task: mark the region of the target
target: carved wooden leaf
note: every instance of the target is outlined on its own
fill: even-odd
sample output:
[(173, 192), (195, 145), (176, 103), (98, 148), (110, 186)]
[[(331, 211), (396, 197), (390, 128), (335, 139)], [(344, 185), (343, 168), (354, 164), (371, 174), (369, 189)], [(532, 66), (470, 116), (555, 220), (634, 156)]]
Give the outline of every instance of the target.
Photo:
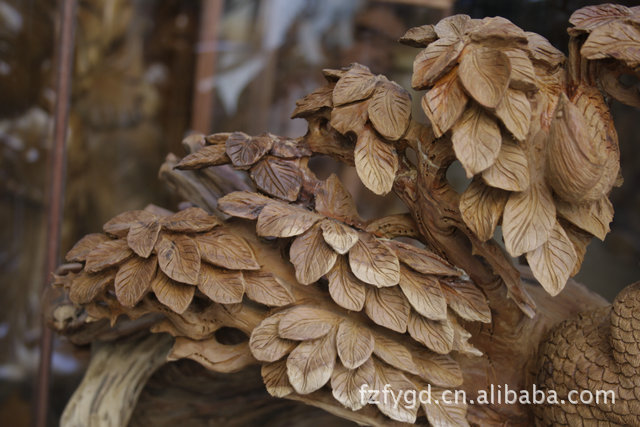
[(414, 365), (412, 353), (404, 344), (385, 335), (376, 332), (374, 335), (374, 354), (380, 359), (390, 365), (397, 368), (413, 374), (418, 374), (417, 367)]
[(333, 89), (333, 85), (326, 85), (315, 90), (301, 99), (296, 101), (296, 107), (292, 114), (291, 118), (302, 118), (313, 114), (324, 108), (331, 108), (333, 105), (332, 99)]
[[(224, 144), (228, 138), (231, 134), (230, 132), (220, 132), (212, 134), (204, 136), (205, 142), (206, 144), (213, 145)], [(186, 141), (183, 141), (183, 145), (184, 143)], [(196, 136), (193, 137), (196, 138)]]
[(371, 73), (367, 67), (355, 63), (350, 70), (337, 82), (333, 91), (333, 105), (338, 106), (352, 102), (368, 98), (372, 94), (377, 82), (377, 78)]
[(281, 203), (273, 202), (266, 205), (262, 210), (258, 218), (256, 226), (256, 231), (259, 236), (281, 237), (282, 238), (296, 236), (306, 231), (323, 217), (298, 206)]
[(348, 310), (357, 311), (362, 310), (365, 300), (365, 290), (367, 285), (355, 277), (351, 271), (346, 259), (344, 256), (339, 256), (330, 272), (327, 275), (329, 292), (333, 300), (340, 306)]
[(194, 286), (186, 285), (177, 282), (170, 278), (160, 270), (158, 270), (155, 277), (152, 282), (151, 287), (157, 299), (164, 305), (168, 307), (175, 312), (179, 314), (183, 313), (189, 306), (194, 296), (196, 288)]
[(380, 288), (367, 287), (366, 292), (365, 311), (368, 317), (372, 319), (377, 324), (398, 332), (402, 333), (406, 332), (408, 318), (411, 306), (398, 287)]
[(438, 37), (436, 33), (433, 25), (422, 25), (424, 26), (414, 27), (409, 29), (405, 33), (399, 40), (400, 43), (414, 47), (424, 47), (433, 42), (437, 40)]
[(273, 139), (267, 135), (263, 135), (255, 137), (251, 137), (241, 132), (233, 132), (226, 141), (226, 152), (235, 167), (248, 167), (254, 164), (270, 151), (273, 145)]
[(282, 398), (289, 395), (293, 392), (293, 388), (288, 380), (286, 368), (286, 363), (285, 359), (280, 361), (263, 364), (261, 368), (261, 374), (267, 391), (272, 397)]
[(429, 352), (422, 351), (413, 353), (414, 363), (419, 372), (419, 376), (433, 384), (444, 387), (455, 387), (460, 386), (463, 382), (462, 372), (458, 363), (448, 355), (437, 354)]
[(443, 395), (444, 389), (433, 387), (431, 390), (432, 403), (422, 403), (425, 413), (430, 424), (434, 426), (445, 426), (468, 427), (467, 414), (467, 406), (465, 402), (457, 402), (449, 396), (445, 399)]
[(116, 265), (120, 263), (133, 255), (133, 253), (129, 247), (125, 239), (117, 239), (115, 240), (108, 240), (99, 244), (86, 256), (84, 269), (88, 272), (97, 272)]
[(535, 249), (544, 243), (548, 238), (555, 223), (556, 210), (550, 190), (544, 182), (531, 183), (526, 191), (511, 194), (504, 209), (502, 228), (506, 248), (510, 255), (515, 257)]
[(139, 221), (144, 222), (151, 222), (159, 218), (154, 214), (145, 210), (136, 210), (134, 211), (128, 211), (120, 214), (113, 218), (103, 225), (103, 230), (107, 233), (119, 237), (123, 237), (127, 235), (129, 229), (132, 224)]
[(461, 280), (452, 280), (446, 279), (441, 282), (443, 292), (446, 298), (448, 305), (462, 318), (469, 321), (478, 321), (488, 323), (491, 321), (491, 311), (484, 295), (478, 287), (472, 282)]
[(281, 338), (278, 334), (278, 325), (284, 313), (280, 312), (266, 318), (252, 331), (249, 343), (250, 350), (256, 359), (265, 362), (275, 362), (291, 352), (296, 347), (296, 342)]
[(558, 196), (567, 201), (576, 202), (582, 201), (586, 193), (595, 186), (602, 176), (606, 159), (606, 147), (602, 145), (600, 139), (591, 137), (592, 132), (580, 110), (562, 94), (558, 103), (553, 121), (550, 128), (547, 149), (547, 166), (548, 180)]
[(349, 369), (339, 364), (336, 365), (331, 377), (331, 387), (334, 398), (346, 407), (355, 411), (361, 409), (364, 405), (362, 393), (360, 391), (365, 384), (372, 388), (374, 387), (375, 369), (372, 359), (368, 359), (365, 363), (355, 369)]
[[(377, 390), (383, 390), (385, 385), (389, 384), (396, 397), (401, 389), (406, 393), (412, 390), (416, 393), (416, 387), (400, 370), (387, 366), (383, 363), (375, 362), (375, 385)], [(383, 399), (381, 397), (376, 405), (381, 412), (394, 420), (414, 424), (417, 416), (418, 405), (411, 405), (402, 398), (398, 404), (394, 403), (393, 399)]]
[(351, 195), (346, 189), (335, 174), (331, 174), (325, 181), (323, 181), (315, 196), (315, 210), (319, 213), (342, 221), (360, 220), (355, 203)]
[(632, 12), (627, 7), (615, 4), (600, 4), (602, 5), (589, 6), (581, 8), (574, 12), (569, 19), (569, 22), (574, 25), (576, 29), (589, 32), (601, 26), (629, 16)]
[(400, 279), (400, 271), (398, 259), (394, 252), (381, 241), (377, 239), (368, 233), (360, 233), (359, 240), (352, 248), (349, 253), (349, 263), (352, 271), (356, 277), (366, 283), (372, 284), (377, 287), (387, 287), (397, 285)]
[(419, 52), (413, 63), (413, 71), (411, 84), (414, 89), (419, 90), (426, 89), (432, 85), (455, 65), (457, 59), (464, 47), (464, 43), (458, 39), (450, 38), (442, 38), (430, 44), (431, 45)]
[(462, 273), (445, 260), (429, 250), (421, 248), (405, 243), (397, 241), (387, 241), (386, 244), (393, 249), (401, 262), (407, 265), (420, 273), (449, 276), (458, 276)]
[[(346, 74), (348, 70), (343, 68), (344, 69), (322, 69), (322, 73), (326, 80), (331, 83), (335, 83), (336, 82)], [(359, 64), (355, 64), (353, 65), (359, 66)]]
[(271, 273), (258, 271), (244, 271), (243, 275), (245, 283), (245, 290), (248, 297), (252, 300), (268, 306), (284, 306), (293, 303), (295, 300), (290, 288), (278, 278)]
[(441, 20), (435, 25), (434, 30), (439, 38), (446, 38), (459, 39), (463, 37), (466, 29), (470, 21), (470, 16), (462, 14), (452, 15)]
[(216, 303), (227, 304), (241, 303), (243, 298), (245, 287), (242, 273), (238, 271), (233, 271), (216, 268), (205, 263), (201, 266), (198, 284), (198, 289)]
[(260, 189), (273, 196), (290, 201), (294, 201), (297, 199), (302, 183), (300, 172), (295, 160), (287, 160), (270, 157), (266, 157), (254, 166), (251, 170), (251, 177), (258, 187)]
[(145, 258), (149, 257), (149, 256), (153, 250), (159, 235), (161, 227), (159, 221), (154, 221), (150, 222), (136, 222), (131, 226), (127, 235), (127, 242), (130, 248), (139, 256)]
[(446, 133), (461, 116), (468, 102), (468, 98), (462, 87), (458, 74), (458, 69), (454, 68), (443, 77), (439, 79), (436, 83), (422, 98), (422, 108), (429, 119), (432, 125), (435, 136), (439, 137)]
[(408, 268), (402, 268), (400, 280), (399, 284), (402, 291), (414, 309), (419, 313), (428, 318), (435, 320), (447, 319), (447, 303), (439, 283), (435, 277), (422, 274)]
[(259, 214), (266, 204), (272, 201), (271, 199), (256, 193), (244, 191), (238, 191), (226, 195), (218, 200), (218, 208), (222, 211), (230, 215), (237, 217), (254, 220), (258, 218)]
[(133, 307), (142, 299), (151, 288), (152, 282), (156, 273), (158, 263), (156, 257), (153, 256), (148, 258), (133, 257), (121, 265), (115, 277), (114, 287), (116, 296), (119, 302), (125, 307)]
[(379, 195), (383, 195), (391, 191), (398, 167), (398, 157), (396, 151), (391, 145), (384, 142), (378, 138), (368, 125), (362, 131), (358, 136), (354, 153), (354, 157), (357, 174), (365, 186), (370, 190)]
[(109, 237), (101, 233), (94, 233), (83, 236), (69, 251), (65, 257), (66, 261), (71, 262), (81, 262), (85, 261), (88, 254), (100, 244), (109, 240)]
[(95, 273), (82, 272), (74, 277), (73, 277), (69, 291), (69, 299), (76, 304), (87, 304), (93, 301), (96, 297), (104, 292), (108, 286), (114, 283), (115, 275), (116, 273), (114, 269), (110, 269)]
[(433, 351), (440, 354), (448, 354), (453, 349), (454, 330), (450, 323), (446, 320), (434, 320), (424, 317), (417, 313), (413, 312), (409, 315), (408, 327), (408, 331), (412, 338), (421, 343), (428, 348)]
[(516, 44), (526, 42), (526, 36), (524, 31), (507, 19), (500, 17), (486, 17), (475, 23), (475, 25), (467, 32), (471, 40), (482, 42), (489, 41), (495, 43), (498, 41), (509, 42), (512, 44)]
[(509, 58), (511, 69), (510, 81), (509, 86), (514, 89), (526, 91), (537, 91), (536, 81), (536, 77), (533, 65), (526, 51), (519, 48), (502, 49), (502, 52)]
[(188, 155), (181, 159), (175, 167), (182, 170), (192, 170), (201, 169), (212, 166), (216, 166), (230, 163), (231, 161), (226, 152), (226, 146), (223, 142), (219, 144), (208, 145), (201, 148), (197, 151)]
[(577, 261), (577, 255), (572, 242), (568, 237), (563, 228), (556, 222), (547, 241), (539, 247), (527, 253), (526, 257), (534, 275), (547, 292), (553, 296), (557, 295), (564, 287)]
[(610, 229), (609, 225), (613, 219), (614, 209), (608, 197), (604, 196), (597, 201), (578, 204), (565, 202), (560, 200), (555, 201), (558, 215), (566, 219), (580, 228), (596, 236), (603, 241)]
[(368, 113), (370, 121), (378, 132), (384, 137), (390, 140), (397, 140), (403, 136), (407, 129), (411, 118), (411, 97), (407, 91), (395, 82), (385, 81), (383, 84), (378, 86), (374, 92), (368, 107)]
[(498, 49), (483, 47), (477, 47), (465, 53), (461, 58), (458, 73), (463, 86), (466, 90), (478, 103), (487, 108), (493, 109), (497, 107), (502, 99), (508, 86), (511, 72), (511, 68), (509, 58)]
[(514, 136), (518, 141), (524, 141), (528, 134), (531, 117), (531, 106), (524, 92), (514, 89), (508, 88), (502, 100), (496, 109), (496, 116), (502, 121), (505, 126)]
[(549, 68), (553, 69), (560, 65), (565, 61), (565, 57), (563, 53), (551, 45), (547, 39), (536, 33), (530, 32), (526, 32), (528, 42), (528, 46), (532, 60), (542, 64)]
[(486, 241), (492, 238), (496, 227), (501, 217), (509, 196), (507, 192), (496, 188), (490, 187), (482, 183), (481, 179), (475, 178), (461, 196), (459, 205), (461, 214), (465, 223), (481, 241)]
[(451, 138), (456, 156), (466, 171), (467, 177), (471, 177), (476, 174), (486, 169), (492, 165), (498, 156), (502, 140), (500, 129), (495, 119), (482, 108), (475, 104), (465, 110), (461, 117), (453, 126)]
[(191, 238), (185, 235), (162, 235), (156, 246), (158, 257), (158, 263), (162, 271), (172, 279), (182, 283), (194, 285), (198, 284), (198, 278), (201, 264), (200, 255), (196, 242)]
[(490, 186), (501, 189), (511, 191), (523, 191), (528, 187), (530, 180), (530, 175), (527, 158), (523, 149), (508, 136), (504, 135), (498, 156), (492, 166), (482, 172), (482, 178)]
[(365, 363), (370, 357), (373, 352), (374, 346), (374, 338), (370, 330), (346, 319), (340, 323), (336, 338), (336, 342), (338, 355), (343, 365), (349, 369), (356, 369)]
[(402, 236), (414, 238), (419, 237), (417, 230), (417, 225), (409, 213), (402, 214), (398, 214), (382, 217), (369, 222), (365, 228), (365, 231), (386, 239), (390, 239)]
[(246, 240), (227, 231), (219, 228), (215, 229), (208, 233), (196, 235), (194, 239), (197, 244), (200, 255), (204, 261), (224, 268), (242, 270), (258, 270), (260, 266), (251, 247)]
[(337, 258), (337, 254), (326, 244), (322, 235), (322, 231), (319, 226), (315, 226), (295, 239), (290, 248), (290, 260), (295, 267), (297, 280), (302, 284), (307, 285), (315, 282), (330, 271), (334, 264)]
[(344, 135), (350, 132), (353, 132), (357, 134), (363, 129), (369, 117), (368, 108), (370, 103), (368, 99), (364, 101), (348, 104), (333, 108), (331, 112), (330, 125), (339, 132)]
[(571, 276), (575, 276), (579, 272), (586, 253), (587, 246), (591, 242), (592, 238), (591, 234), (583, 231), (569, 223), (563, 221), (561, 224), (565, 232), (572, 243), (576, 252), (576, 263), (570, 275)]
[(336, 316), (329, 312), (321, 309), (305, 306), (298, 306), (286, 312), (279, 322), (278, 331), (279, 337), (299, 341), (319, 338), (327, 334), (337, 326), (337, 321)]
[(203, 209), (196, 207), (190, 207), (174, 214), (161, 220), (162, 228), (168, 230), (178, 232), (188, 232), (192, 233), (208, 231), (221, 224), (221, 222), (215, 215), (210, 215)]
[(301, 342), (289, 355), (287, 359), (287, 372), (290, 382), (297, 393), (304, 394), (308, 394), (317, 390), (324, 386), (330, 379), (335, 365), (336, 357), (336, 352), (335, 333), (330, 333), (320, 338)]
[(358, 242), (358, 234), (354, 229), (336, 221), (328, 219), (324, 219), (320, 224), (321, 230), (322, 228), (323, 237), (327, 244), (333, 248), (338, 254), (345, 254)]

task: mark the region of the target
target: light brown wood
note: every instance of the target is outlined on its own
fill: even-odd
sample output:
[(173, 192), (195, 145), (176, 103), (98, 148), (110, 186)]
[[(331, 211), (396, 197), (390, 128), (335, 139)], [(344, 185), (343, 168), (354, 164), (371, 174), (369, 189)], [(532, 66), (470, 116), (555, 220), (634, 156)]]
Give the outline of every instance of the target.
[(157, 368), (164, 364), (172, 342), (171, 336), (163, 335), (145, 335), (131, 337), (112, 342), (94, 344), (92, 358), (83, 380), (74, 393), (66, 407), (60, 421), (61, 426), (69, 427), (92, 426), (122, 426), (127, 424), (136, 405), (138, 397), (144, 385)]
[[(168, 360), (190, 358), (213, 372), (236, 372), (259, 365), (267, 391), (274, 396), (297, 400), (361, 424), (422, 423), (441, 425), (518, 425), (590, 422), (598, 418), (619, 424), (639, 423), (638, 359), (637, 284), (622, 292), (612, 306), (569, 278), (578, 271), (591, 236), (605, 237), (613, 213), (607, 196), (619, 179), (619, 149), (612, 119), (600, 88), (613, 87), (611, 95), (630, 100), (617, 86), (598, 84), (616, 63), (621, 71), (635, 73), (640, 59), (640, 40), (634, 37), (640, 12), (637, 8), (597, 6), (582, 9), (573, 15), (568, 59), (539, 35), (527, 33), (504, 18), (473, 19), (464, 15), (449, 16), (436, 25), (413, 28), (400, 40), (424, 50), (415, 57), (413, 89), (426, 89), (421, 106), (432, 125), (422, 125), (412, 114), (409, 92), (359, 63), (340, 70), (324, 70), (328, 84), (299, 101), (293, 115), (309, 121), (308, 134), (293, 140), (266, 133), (254, 137), (241, 132), (191, 136), (184, 141), (189, 153), (182, 161), (170, 156), (160, 172), (176, 192), (203, 209), (190, 208), (174, 213), (154, 208), (122, 213), (105, 224), (104, 233), (88, 236), (73, 248), (55, 280), (70, 299), (52, 312), (57, 330), (86, 341), (110, 333), (89, 323), (109, 321), (118, 332), (141, 328), (176, 337)], [(361, 384), (377, 390), (387, 384), (396, 392), (435, 387), (436, 393), (461, 388), (472, 398), (492, 385), (530, 391), (534, 383), (567, 397), (568, 390), (614, 386), (621, 402), (612, 408), (586, 403), (578, 411), (567, 405), (531, 407), (523, 404), (391, 405), (389, 401), (365, 405), (357, 400)], [(355, 169), (361, 183), (378, 196), (394, 192), (407, 207), (408, 214), (363, 221), (352, 198), (335, 176), (320, 180), (307, 165), (313, 155), (327, 155)], [(447, 182), (446, 171), (457, 159), (473, 181), (461, 196)], [(502, 228), (505, 250), (493, 237), (499, 224)], [(523, 256), (531, 269), (514, 264), (511, 257)], [(625, 43), (623, 50), (606, 43), (614, 39)], [(128, 316), (137, 326), (118, 328)], [(249, 179), (245, 181), (229, 172), (231, 167)]]

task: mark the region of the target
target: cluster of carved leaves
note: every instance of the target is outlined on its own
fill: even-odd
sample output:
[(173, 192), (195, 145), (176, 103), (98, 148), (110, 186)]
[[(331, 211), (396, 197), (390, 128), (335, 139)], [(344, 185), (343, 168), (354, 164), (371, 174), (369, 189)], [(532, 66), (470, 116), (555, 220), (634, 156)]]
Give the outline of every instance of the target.
[[(462, 374), (458, 365), (450, 356), (431, 352), (419, 347), (397, 335), (374, 329), (362, 324), (359, 320), (333, 310), (301, 305), (279, 311), (264, 320), (253, 332), (250, 339), (250, 349), (255, 358), (263, 362), (262, 375), (269, 393), (277, 397), (283, 397), (292, 393), (309, 394), (327, 385), (331, 387), (334, 398), (346, 407), (355, 411), (360, 409), (368, 403), (362, 400), (361, 387), (366, 385), (371, 389), (383, 389), (387, 383), (394, 393), (425, 390), (431, 385), (432, 397), (437, 399), (444, 388), (453, 389), (462, 383)], [(447, 405), (428, 403), (421, 407), (432, 425), (468, 425), (466, 418), (466, 404)], [(402, 402), (396, 406), (391, 399), (379, 399), (378, 408), (382, 413), (397, 421), (414, 423), (420, 409), (418, 405), (412, 407)]]
[(302, 177), (298, 166), (301, 158), (310, 156), (311, 152), (306, 148), (298, 144), (296, 140), (277, 136), (268, 133), (252, 137), (242, 132), (212, 134), (205, 138), (205, 145), (195, 152), (182, 159), (176, 167), (180, 169), (199, 169), (231, 163), (236, 169), (247, 170), (258, 188), (268, 194), (289, 201), (295, 201), (298, 197), (302, 183)]
[[(274, 198), (255, 192), (242, 191), (228, 194), (219, 200), (218, 209), (234, 217), (256, 221), (256, 234), (267, 239), (288, 239), (289, 260), (293, 266), (297, 282), (302, 285), (327, 283), (328, 301), (312, 305), (289, 308), (265, 320), (252, 334), (251, 347), (255, 357), (268, 364), (263, 367), (263, 375), (268, 388), (275, 396), (283, 396), (293, 391), (306, 394), (323, 387), (333, 377), (344, 385), (333, 384), (335, 398), (351, 409), (359, 409), (353, 375), (363, 375), (372, 387), (375, 383), (370, 374), (376, 372), (396, 378), (423, 374), (422, 380), (438, 386), (459, 386), (459, 367), (448, 355), (452, 350), (477, 355), (481, 353), (467, 342), (471, 336), (457, 320), (491, 322), (491, 313), (484, 295), (462, 272), (428, 249), (388, 238), (388, 234), (379, 231), (383, 228), (388, 231), (389, 225), (384, 220), (374, 221), (368, 226), (359, 216), (353, 198), (333, 174), (326, 181), (318, 181), (313, 190), (312, 211), (307, 203), (291, 203), (289, 199), (257, 187)], [(200, 150), (182, 160), (178, 167), (198, 169), (230, 162), (237, 168), (248, 167), (229, 158), (229, 140), (237, 152), (248, 151), (239, 144), (255, 146), (255, 138), (236, 133), (211, 135)], [(304, 116), (333, 106), (334, 83), (330, 83), (329, 90), (322, 89), (298, 102), (297, 114)], [(427, 408), (429, 419), (464, 420), (465, 409), (456, 407)], [(381, 411), (397, 420), (415, 420), (416, 410), (400, 412), (385, 406)], [(413, 226), (397, 218), (387, 220), (405, 231)], [(346, 355), (342, 343), (350, 340), (350, 350), (361, 355)], [(382, 78), (370, 74), (374, 87)], [(410, 356), (409, 348), (415, 349), (420, 356)], [(289, 316), (284, 324), (278, 322), (287, 312)], [(419, 371), (413, 363), (431, 368)], [(349, 69), (361, 71), (365, 68), (355, 65)], [(348, 312), (358, 312), (358, 317), (348, 316)], [(304, 169), (304, 164), (296, 163), (295, 168)], [(349, 70), (335, 72), (345, 76)], [(390, 176), (389, 190), (395, 176)], [(373, 341), (375, 330), (380, 337)], [(307, 174), (300, 170), (296, 177)], [(291, 353), (286, 362), (281, 359)], [(351, 320), (340, 323), (346, 316)]]
[(587, 59), (593, 60), (611, 58), (621, 61), (629, 67), (635, 70), (640, 64), (640, 5), (629, 8), (621, 5), (611, 4), (604, 4), (585, 7), (573, 13), (569, 21), (575, 26), (569, 30), (572, 35), (589, 34), (580, 51), (581, 55)]
[(208, 214), (200, 208), (189, 208), (173, 214), (143, 210), (125, 212), (113, 218), (104, 225), (104, 233), (89, 234), (82, 239), (68, 252), (66, 259), (70, 262), (83, 263), (83, 269), (78, 273), (68, 273), (63, 282), (72, 302), (82, 305), (101, 300), (107, 293), (113, 293), (119, 304), (126, 309), (136, 306), (147, 294), (152, 293), (158, 301), (176, 313), (183, 313), (190, 305), (196, 294), (221, 304), (233, 304), (242, 302), (245, 292), (251, 300), (270, 306), (283, 306), (293, 302), (293, 296), (288, 285), (272, 274), (262, 271), (252, 248), (246, 240), (226, 228), (217, 217)]
[[(471, 337), (458, 320), (490, 322), (491, 313), (483, 293), (458, 269), (426, 248), (388, 238), (388, 222), (407, 229), (413, 226), (401, 218), (373, 221), (369, 226), (359, 217), (353, 198), (334, 175), (316, 185), (310, 210), (305, 204), (292, 204), (281, 194), (258, 187), (275, 198), (256, 192), (232, 192), (219, 200), (218, 209), (232, 216), (256, 221), (256, 235), (269, 239), (289, 239), (289, 258), (299, 285), (327, 283), (327, 299), (297, 305), (289, 286), (260, 268), (251, 245), (222, 222), (197, 207), (166, 215), (156, 210), (125, 212), (104, 225), (105, 234), (90, 234), (75, 245), (66, 259), (85, 264), (79, 273), (69, 273), (62, 282), (74, 303), (88, 304), (112, 293), (125, 311), (153, 292), (158, 301), (177, 313), (184, 313), (196, 294), (222, 304), (240, 303), (246, 291), (247, 298), (269, 306), (284, 307), (255, 327), (249, 344), (254, 357), (263, 363), (263, 376), (269, 392), (279, 397), (294, 392), (306, 395), (330, 383), (335, 399), (352, 410), (361, 409), (359, 386), (365, 383), (374, 388), (389, 383), (396, 390), (421, 390), (431, 385), (433, 395), (461, 384), (462, 376), (457, 362), (448, 354), (454, 351), (475, 355), (481, 354), (467, 341)], [(236, 153), (250, 151), (261, 140), (236, 133), (212, 135), (198, 151), (182, 160), (180, 167), (197, 169), (231, 161), (228, 140), (241, 139), (247, 149), (231, 144)], [(428, 404), (423, 407), (427, 417), (433, 424), (465, 424), (466, 406)], [(396, 407), (389, 401), (378, 405), (381, 412), (397, 421), (414, 422), (419, 408)], [(233, 165), (246, 168), (273, 155), (265, 148), (261, 158)], [(305, 154), (292, 145), (292, 163)], [(302, 176), (299, 163), (294, 163), (295, 176)], [(198, 344), (199, 351), (207, 350), (206, 344)]]
[(353, 135), (356, 139), (354, 151), (354, 158), (357, 174), (365, 186), (375, 193), (382, 195), (391, 191), (399, 163), (396, 147), (398, 143), (408, 131), (411, 119), (411, 97), (405, 89), (383, 76), (372, 74), (367, 67), (359, 64), (354, 64), (348, 68), (341, 70), (325, 70), (325, 75), (330, 83), (326, 86), (318, 89), (297, 102), (293, 117), (307, 117), (318, 112), (322, 109), (330, 109), (329, 125), (343, 135)]
[[(269, 238), (293, 238), (289, 250), (289, 258), (295, 269), (297, 281), (304, 285), (312, 284), (324, 277), (328, 282), (328, 289), (332, 299), (340, 307), (354, 311), (364, 311), (369, 318), (379, 325), (400, 333), (406, 332), (432, 350), (441, 353), (449, 353), (454, 345), (448, 311), (448, 307), (466, 320), (490, 322), (490, 312), (484, 297), (474, 284), (461, 278), (462, 273), (442, 258), (427, 249), (398, 241), (378, 237), (374, 233), (350, 226), (359, 220), (352, 197), (334, 174), (320, 185), (315, 198), (316, 211), (249, 192), (234, 192), (220, 199), (219, 208), (227, 214), (256, 221), (256, 234)], [(445, 341), (440, 341), (432, 336), (434, 332), (446, 337)]]
[(619, 158), (617, 138), (607, 106), (601, 94), (594, 88), (582, 83), (576, 87), (567, 88), (563, 54), (537, 34), (525, 32), (504, 18), (471, 19), (464, 14), (444, 19), (434, 26), (428, 25), (409, 30), (401, 41), (424, 49), (415, 58), (412, 82), (415, 89), (426, 89), (421, 106), (431, 122), (435, 135), (450, 138), (456, 156), (473, 182), (461, 196), (459, 207), (466, 225), (483, 241), (492, 238), (497, 226), (501, 225), (507, 251), (515, 257), (525, 254), (534, 274), (548, 292), (554, 295), (561, 291), (569, 277), (578, 272), (588, 240), (583, 237), (585, 233), (604, 239), (614, 212), (607, 195), (618, 178)]

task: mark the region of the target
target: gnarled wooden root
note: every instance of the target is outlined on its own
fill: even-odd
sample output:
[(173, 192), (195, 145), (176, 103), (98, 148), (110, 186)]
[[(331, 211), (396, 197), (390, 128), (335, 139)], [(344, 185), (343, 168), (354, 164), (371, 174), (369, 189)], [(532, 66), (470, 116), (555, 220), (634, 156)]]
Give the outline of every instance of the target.
[(61, 427), (122, 426), (127, 425), (135, 407), (139, 395), (147, 381), (154, 371), (164, 364), (174, 339), (167, 334), (143, 334), (124, 338), (111, 342), (97, 342), (93, 344), (93, 355), (85, 376), (68, 403), (61, 418)]

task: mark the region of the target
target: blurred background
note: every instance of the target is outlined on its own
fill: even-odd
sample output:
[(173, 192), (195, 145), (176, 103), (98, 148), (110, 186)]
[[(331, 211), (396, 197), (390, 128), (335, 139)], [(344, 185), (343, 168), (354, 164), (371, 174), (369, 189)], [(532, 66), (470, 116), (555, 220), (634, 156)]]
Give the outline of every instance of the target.
[[(432, 23), (453, 13), (466, 13), (475, 18), (502, 15), (526, 30), (541, 34), (566, 53), (568, 17), (574, 10), (594, 2), (569, 0), (134, 0), (79, 0), (75, 15), (76, 26), (66, 158), (66, 177), (60, 253), (64, 254), (83, 234), (100, 230), (103, 223), (117, 213), (154, 203), (174, 209), (178, 202), (158, 181), (157, 172), (167, 152), (183, 155), (181, 139), (191, 131), (214, 132), (241, 130), (252, 135), (268, 131), (287, 136), (301, 136), (306, 130), (306, 121), (288, 119), (297, 100), (323, 83), (321, 68), (338, 68), (353, 62), (361, 63), (409, 88), (413, 59), (418, 51), (395, 42), (409, 27)], [(33, 422), (33, 397), (38, 365), (41, 324), (39, 304), (45, 276), (46, 210), (55, 98), (56, 55), (60, 48), (58, 3), (50, 0), (0, 0), (0, 257), (0, 426), (26, 426)], [(620, 139), (624, 184), (610, 195), (617, 213), (606, 241), (593, 240), (577, 279), (610, 299), (624, 286), (640, 278), (640, 154), (638, 112), (615, 102), (612, 107)], [(48, 425), (55, 425), (87, 362), (90, 352), (54, 338)], [(360, 186), (352, 169), (338, 169), (320, 159), (313, 165), (321, 177), (337, 171), (348, 184), (366, 218), (402, 211), (402, 205), (392, 196), (380, 199)], [(419, 108), (419, 94), (413, 93), (415, 117), (424, 117)], [(462, 173), (451, 178), (464, 186)]]

